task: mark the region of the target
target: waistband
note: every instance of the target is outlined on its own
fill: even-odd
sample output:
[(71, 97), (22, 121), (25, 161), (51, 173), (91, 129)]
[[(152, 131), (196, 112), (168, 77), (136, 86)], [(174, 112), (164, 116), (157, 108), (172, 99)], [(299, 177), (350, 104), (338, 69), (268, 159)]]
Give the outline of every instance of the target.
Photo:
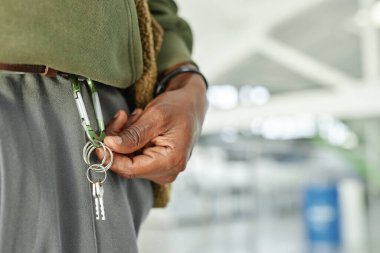
[(55, 77), (62, 72), (60, 72), (56, 70), (43, 65), (20, 64), (12, 64), (0, 63), (0, 70), (21, 73), (28, 73), (39, 74), (43, 76), (51, 77)]

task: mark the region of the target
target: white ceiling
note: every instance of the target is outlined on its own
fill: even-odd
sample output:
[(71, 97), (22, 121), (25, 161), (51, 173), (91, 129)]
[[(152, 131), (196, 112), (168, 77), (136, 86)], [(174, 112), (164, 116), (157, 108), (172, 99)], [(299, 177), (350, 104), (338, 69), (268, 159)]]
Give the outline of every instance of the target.
[[(252, 79), (250, 84), (255, 84), (259, 80), (272, 91), (281, 90), (286, 92), (276, 93), (265, 106), (241, 106), (229, 111), (210, 110), (204, 128), (205, 132), (219, 131), (221, 126), (247, 127), (254, 117), (290, 114), (327, 114), (344, 118), (378, 117), (380, 113), (380, 85), (378, 41), (378, 32), (372, 23), (360, 27), (353, 22), (361, 9), (365, 21), (375, 1), (371, 0), (243, 0), (228, 1), (223, 0), (194, 1), (177, 0), (181, 13), (192, 25), (195, 35), (194, 57), (208, 77), (212, 84), (223, 84), (224, 80), (236, 85), (244, 74), (244, 81), (250, 81), (249, 71), (252, 66)], [(283, 66), (291, 75), (282, 75), (274, 69), (274, 64)], [(259, 55), (264, 56), (268, 61), (273, 63), (270, 68), (262, 66), (263, 62), (257, 60)], [(302, 89), (308, 85), (312, 85), (318, 89)], [(268, 79), (270, 75), (278, 74), (277, 78)], [(239, 70), (248, 68), (248, 75)]]

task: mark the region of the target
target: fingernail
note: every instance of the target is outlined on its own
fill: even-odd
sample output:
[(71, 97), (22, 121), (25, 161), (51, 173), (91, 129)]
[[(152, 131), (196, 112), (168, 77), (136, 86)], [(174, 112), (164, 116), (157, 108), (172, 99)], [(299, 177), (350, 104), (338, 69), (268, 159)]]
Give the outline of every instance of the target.
[(120, 114), (120, 111), (119, 111), (114, 115), (113, 119), (117, 118)]
[(135, 109), (132, 113), (132, 115), (135, 115), (140, 114), (144, 111), (142, 110), (144, 109), (139, 108)]
[(122, 144), (122, 138), (118, 136), (109, 136), (108, 138), (113, 142), (118, 145)]

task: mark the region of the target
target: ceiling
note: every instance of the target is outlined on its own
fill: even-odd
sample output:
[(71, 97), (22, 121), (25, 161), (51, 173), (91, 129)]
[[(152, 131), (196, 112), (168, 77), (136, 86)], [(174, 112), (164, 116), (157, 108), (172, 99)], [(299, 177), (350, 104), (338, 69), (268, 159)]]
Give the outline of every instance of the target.
[[(211, 109), (205, 124), (205, 132), (219, 131), (221, 125), (237, 127), (247, 125), (256, 116), (266, 116), (309, 113), (316, 114), (328, 114), (343, 118), (379, 117), (380, 113), (379, 54), (378, 31), (370, 21), (366, 23), (376, 1), (372, 0), (265, 0), (242, 0), (230, 1), (222, 0), (194, 1), (177, 0), (181, 13), (192, 25), (195, 35), (194, 57), (213, 85), (230, 84), (237, 86), (246, 85), (264, 85), (272, 94), (271, 100), (265, 106), (239, 106), (233, 110), (225, 111)], [(226, 122), (226, 118), (232, 119)]]

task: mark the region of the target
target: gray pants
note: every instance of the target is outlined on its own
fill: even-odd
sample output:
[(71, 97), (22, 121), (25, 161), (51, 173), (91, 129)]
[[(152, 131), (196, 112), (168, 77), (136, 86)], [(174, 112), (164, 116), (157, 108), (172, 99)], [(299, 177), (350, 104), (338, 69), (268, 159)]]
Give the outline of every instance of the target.
[[(82, 158), (82, 149), (86, 141), (84, 132), (81, 126), (77, 109), (70, 88), (70, 82), (62, 77), (48, 78), (30, 74), (10, 74), (0, 73), (0, 253), (42, 253), (46, 252), (63, 253), (88, 253), (92, 252), (103, 253), (133, 253), (137, 252), (137, 233), (140, 225), (147, 215), (152, 205), (152, 191), (150, 183), (145, 180), (126, 180), (110, 172), (104, 186), (104, 194), (106, 221), (96, 221), (94, 217), (94, 205), (89, 184), (86, 178), (86, 167)], [(97, 85), (105, 121), (109, 121), (118, 109), (128, 109), (126, 104), (118, 89), (103, 85)], [(86, 106), (92, 123), (95, 123), (92, 104), (87, 89), (82, 89)]]

